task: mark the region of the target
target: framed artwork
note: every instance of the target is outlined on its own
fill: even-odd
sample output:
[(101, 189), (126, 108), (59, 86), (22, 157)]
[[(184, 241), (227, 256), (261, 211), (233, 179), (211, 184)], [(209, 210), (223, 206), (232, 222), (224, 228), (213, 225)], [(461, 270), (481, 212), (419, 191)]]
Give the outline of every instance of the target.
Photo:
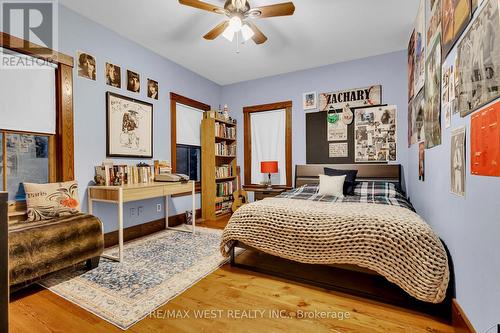
[(107, 92), (106, 96), (107, 104), (107, 115), (106, 119), (107, 129), (107, 134), (106, 138), (107, 144), (107, 157), (123, 157), (152, 158), (153, 154), (153, 105), (148, 103), (110, 92)]
[(419, 158), (418, 173), (418, 177), (420, 181), (424, 181), (425, 179), (425, 144), (422, 140), (422, 142), (419, 142)]
[(111, 63), (106, 62), (105, 67), (105, 72), (106, 84), (110, 86), (112, 86), (116, 88), (121, 88), (121, 68), (118, 66)]
[(355, 162), (375, 162), (396, 161), (397, 123), (397, 110), (395, 105), (371, 107), (355, 110)]
[(410, 40), (408, 46), (408, 53), (407, 58), (408, 66), (408, 74), (407, 72), (408, 80), (408, 100), (412, 99), (414, 95), (415, 81), (414, 82), (415, 74), (415, 31), (413, 31), (411, 35)]
[(376, 85), (368, 87), (351, 89), (327, 93), (319, 93), (319, 111), (331, 111), (341, 109), (345, 107), (351, 108), (373, 106), (382, 104), (382, 85)]
[(317, 109), (317, 93), (315, 92), (308, 92), (303, 94), (303, 110), (308, 110)]
[(77, 53), (78, 69), (78, 76), (84, 78), (95, 81), (96, 79), (96, 61), (95, 57), (87, 53), (82, 52), (78, 51)]
[(441, 144), (441, 79), (441, 38), (439, 32), (431, 45), (430, 52), (427, 58), (426, 65), (425, 96), (426, 104), (424, 112), (424, 123), (426, 148), (431, 148)]
[(458, 56), (458, 67), (456, 72), (459, 76), (458, 93), (458, 106), (461, 116), (464, 117), (492, 101), (500, 96), (500, 0), (484, 0), (484, 4), (459, 43), (457, 48)]
[(471, 117), (471, 154), (471, 174), (476, 175), (500, 177), (500, 100), (493, 104), (482, 109), (475, 113)]
[(415, 61), (414, 66), (414, 96), (423, 88), (425, 80), (425, 59), (426, 55), (425, 50), (425, 0), (421, 0), (420, 2), (418, 11), (415, 23), (414, 50), (414, 57)]
[(471, 18), (472, 12), (470, 0), (442, 0), (442, 19), (441, 23), (443, 59), (446, 57), (466, 27)]
[(130, 70), (127, 70), (127, 90), (133, 92), (139, 93), (140, 91), (140, 75), (137, 73)]
[(158, 96), (159, 92), (158, 82), (154, 80), (148, 78), (147, 83), (148, 84), (147, 95), (148, 97), (153, 99), (158, 100)]
[(450, 162), (451, 170), (450, 169), (451, 177), (451, 192), (459, 196), (465, 196), (465, 171), (466, 167), (465, 154), (465, 126), (464, 126), (451, 130), (451, 164)]
[(408, 103), (408, 113), (407, 117), (408, 125), (408, 133), (407, 131), (408, 136), (407, 141), (408, 139), (408, 146), (409, 148), (412, 144), (413, 130), (414, 117), (413, 110), (413, 100), (410, 100)]

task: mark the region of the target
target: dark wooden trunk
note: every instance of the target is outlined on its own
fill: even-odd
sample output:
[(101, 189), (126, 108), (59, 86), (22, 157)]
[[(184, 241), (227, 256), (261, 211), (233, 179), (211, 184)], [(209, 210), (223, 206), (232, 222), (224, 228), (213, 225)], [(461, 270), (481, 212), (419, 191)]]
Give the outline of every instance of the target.
[(9, 275), (8, 270), (8, 232), (7, 209), (7, 193), (3, 192), (0, 192), (0, 332), (8, 332), (8, 317), (9, 295), (9, 284), (8, 279)]

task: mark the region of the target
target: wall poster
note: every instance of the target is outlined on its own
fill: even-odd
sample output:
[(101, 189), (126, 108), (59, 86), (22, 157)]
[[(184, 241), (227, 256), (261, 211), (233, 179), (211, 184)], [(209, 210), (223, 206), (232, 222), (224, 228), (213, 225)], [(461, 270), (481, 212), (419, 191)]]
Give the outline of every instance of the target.
[(348, 133), (348, 126), (342, 120), (342, 110), (338, 110), (333, 112), (329, 112), (327, 116), (327, 141), (346, 141)]
[(346, 142), (344, 143), (330, 143), (329, 146), (329, 157), (332, 158), (344, 157), (348, 157), (348, 143)]
[(424, 181), (425, 179), (425, 144), (422, 140), (422, 142), (419, 142), (419, 159), (418, 172), (418, 176), (419, 180)]
[(500, 101), (497, 102), (475, 113), (471, 117), (471, 174), (475, 175), (490, 176), (500, 176)]
[(424, 114), (424, 118), (425, 138), (426, 148), (431, 148), (441, 144), (441, 92), (441, 51), (440, 34), (438, 33), (435, 37), (426, 61), (426, 70), (425, 93), (426, 104)]
[(355, 162), (369, 162), (392, 161), (396, 161), (396, 139), (397, 109), (395, 105), (372, 107), (355, 110)]
[(425, 0), (421, 0), (419, 6), (418, 12), (415, 23), (414, 50), (414, 57), (415, 61), (414, 68), (414, 96), (423, 88), (425, 80)]
[(382, 85), (377, 85), (368, 87), (338, 91), (329, 93), (323, 93), (319, 94), (319, 111), (327, 111), (341, 109), (346, 106), (350, 107), (350, 108), (379, 105), (382, 103)]
[(456, 73), (460, 73), (458, 103), (458, 107), (462, 117), (467, 115), (485, 105), (500, 96), (500, 0), (484, 0), (484, 4), (476, 18), (472, 22), (468, 30), (459, 43), (457, 48), (458, 56), (458, 68)]
[(451, 171), (450, 169), (451, 177), (451, 192), (459, 196), (465, 196), (465, 171), (466, 167), (465, 163), (465, 126), (464, 126), (451, 130)]

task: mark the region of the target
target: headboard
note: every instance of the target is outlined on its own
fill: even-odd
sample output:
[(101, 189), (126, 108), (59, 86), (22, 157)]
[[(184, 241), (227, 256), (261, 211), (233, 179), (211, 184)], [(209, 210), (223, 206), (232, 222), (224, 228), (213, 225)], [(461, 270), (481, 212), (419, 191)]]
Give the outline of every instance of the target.
[(295, 187), (299, 187), (307, 184), (312, 185), (318, 184), (320, 174), (324, 174), (324, 167), (342, 170), (358, 170), (357, 179), (359, 181), (384, 181), (391, 182), (398, 186), (401, 190), (401, 164), (309, 164), (307, 165), (296, 165), (295, 176)]

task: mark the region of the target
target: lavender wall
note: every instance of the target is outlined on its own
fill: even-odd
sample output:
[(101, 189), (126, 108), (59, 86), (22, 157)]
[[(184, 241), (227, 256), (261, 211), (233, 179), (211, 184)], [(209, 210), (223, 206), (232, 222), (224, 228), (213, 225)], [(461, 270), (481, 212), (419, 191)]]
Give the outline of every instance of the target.
[(403, 165), (406, 175), (407, 149), (407, 138), (406, 64), (406, 50), (378, 56), (342, 63), (260, 79), (224, 86), (222, 90), (222, 103), (228, 104), (231, 116), (235, 117), (238, 121), (238, 153), (238, 161), (243, 170), (243, 126), (242, 107), (247, 106), (290, 100), (293, 102), (292, 128), (292, 165), (305, 164), (306, 158), (305, 114), (302, 108), (302, 94), (309, 91), (326, 92), (361, 87), (379, 84), (383, 85), (383, 103), (398, 105), (397, 123), (398, 121), (397, 162)]
[[(97, 82), (77, 77), (76, 68), (74, 74), (74, 113), (75, 135), (75, 166), (76, 178), (80, 184), (80, 195), (83, 201), (83, 209), (86, 210), (86, 186), (94, 178), (94, 165), (98, 165), (106, 158), (105, 91), (111, 91), (152, 103), (154, 107), (154, 159), (170, 160), (170, 109), (169, 95), (171, 91), (206, 103), (213, 106), (218, 106), (221, 93), (220, 86), (138, 45), (60, 5), (59, 10), (59, 47), (62, 52), (76, 57), (77, 50), (87, 52), (95, 56), (97, 61)], [(164, 214), (163, 199), (156, 199), (126, 204), (124, 210), (124, 222), (126, 227), (162, 218)], [(94, 213), (103, 220), (105, 232), (116, 230), (117, 220), (116, 209), (113, 205), (94, 203)], [(105, 84), (104, 67), (107, 61), (122, 66), (122, 89), (116, 89)], [(125, 69), (131, 69), (141, 74), (141, 90), (140, 95), (126, 91), (125, 78)], [(190, 208), (190, 197), (180, 197), (171, 201), (169, 205), (171, 215), (179, 214)], [(147, 77), (159, 81), (159, 101), (148, 99), (146, 93)], [(151, 160), (125, 159), (113, 158), (116, 162), (136, 164), (141, 161), (151, 162)], [(143, 206), (143, 216), (129, 216), (130, 209)], [(156, 203), (162, 204), (162, 212), (156, 212)]]

